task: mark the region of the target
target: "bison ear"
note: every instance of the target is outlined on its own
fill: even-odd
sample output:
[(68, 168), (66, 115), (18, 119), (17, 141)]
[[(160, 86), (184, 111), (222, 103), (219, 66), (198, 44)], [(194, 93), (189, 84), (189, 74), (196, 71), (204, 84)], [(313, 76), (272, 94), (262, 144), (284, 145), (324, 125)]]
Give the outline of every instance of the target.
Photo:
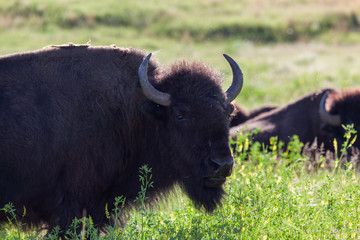
[(153, 102), (147, 102), (141, 106), (141, 112), (152, 117), (156, 118), (156, 119), (165, 121), (166, 119), (166, 107), (160, 105)]

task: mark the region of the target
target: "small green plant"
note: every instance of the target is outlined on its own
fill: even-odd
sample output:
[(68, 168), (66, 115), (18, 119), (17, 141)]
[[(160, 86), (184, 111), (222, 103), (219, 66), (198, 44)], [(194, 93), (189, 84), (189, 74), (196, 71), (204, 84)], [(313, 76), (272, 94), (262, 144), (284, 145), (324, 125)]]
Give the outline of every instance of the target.
[(106, 227), (106, 231), (107, 233), (104, 237), (104, 239), (119, 239), (120, 237), (120, 232), (117, 228), (120, 222), (121, 217), (121, 213), (124, 207), (125, 202), (126, 198), (122, 196), (117, 196), (119, 197), (115, 197), (114, 208), (112, 209), (113, 217), (113, 219), (108, 209), (108, 205), (106, 203), (105, 207), (105, 211), (106, 217), (109, 221), (110, 224)]
[(357, 131), (354, 129), (354, 125), (352, 124), (348, 125), (342, 125), (345, 131), (344, 136), (345, 141), (342, 144), (340, 151), (341, 153), (339, 158), (338, 155), (338, 144), (336, 139), (335, 138), (333, 143), (334, 147), (335, 153), (334, 167), (334, 171), (336, 172), (340, 166), (340, 163), (344, 156), (344, 155), (348, 149), (352, 147), (352, 146), (355, 142), (357, 138), (357, 134), (356, 136)]
[(62, 232), (59, 226), (55, 226), (45, 237), (44, 235), (44, 240), (54, 240), (59, 239), (59, 236), (61, 233)]
[[(17, 234), (17, 238), (20, 239), (21, 239), (21, 232), (24, 225), (21, 221), (18, 221), (15, 211), (16, 211), (14, 206), (13, 203), (7, 203), (9, 204), (5, 204), (4, 208), (0, 209), (0, 210), (5, 212), (8, 215), (7, 218), (10, 225), (11, 226), (15, 226)], [(25, 217), (26, 213), (26, 209), (27, 208), (23, 207), (23, 211), (22, 218)]]
[(81, 223), (82, 225), (82, 220), (80, 219), (74, 218), (72, 222), (66, 232), (66, 238), (71, 239), (77, 240), (81, 239), (81, 234), (78, 229), (80, 229)]
[(146, 195), (147, 191), (149, 188), (153, 188), (152, 174), (151, 173), (152, 169), (147, 166), (148, 165), (144, 165), (138, 169), (140, 173), (139, 176), (139, 180), (141, 183), (141, 189), (138, 194), (138, 195), (134, 201), (134, 202), (139, 203), (140, 203), (140, 211), (141, 217), (140, 224), (140, 228), (139, 230), (141, 234), (141, 239), (145, 239), (144, 226), (144, 220), (148, 217), (149, 213), (145, 210), (145, 202), (148, 198)]
[(230, 146), (232, 147), (234, 154), (235, 154), (240, 157), (238, 159), (242, 161), (248, 158), (251, 145), (252, 147), (253, 145), (253, 135), (255, 135), (261, 130), (259, 129), (254, 129), (256, 130), (250, 132), (245, 130), (238, 133), (234, 139), (230, 137)]
[(21, 215), (21, 220), (17, 219), (19, 215), (16, 214), (16, 210), (14, 205), (13, 203), (9, 203), (4, 205), (4, 207), (0, 209), (0, 211), (2, 211), (7, 215), (8, 225), (5, 225), (3, 230), (2, 227), (4, 226), (0, 226), (0, 238), (2, 239), (23, 240), (21, 239), (31, 240), (40, 239), (40, 233), (38, 232), (31, 232), (27, 233), (24, 237), (24, 233), (23, 231), (26, 226), (26, 224), (22, 222), (23, 219), (26, 215), (27, 211), (24, 205), (23, 208), (23, 212)]
[(291, 139), (287, 146), (286, 151), (282, 154), (281, 155), (283, 158), (287, 160), (287, 164), (303, 160), (303, 158), (301, 154), (301, 151), (304, 145), (299, 139), (300, 138), (296, 135), (293, 135)]

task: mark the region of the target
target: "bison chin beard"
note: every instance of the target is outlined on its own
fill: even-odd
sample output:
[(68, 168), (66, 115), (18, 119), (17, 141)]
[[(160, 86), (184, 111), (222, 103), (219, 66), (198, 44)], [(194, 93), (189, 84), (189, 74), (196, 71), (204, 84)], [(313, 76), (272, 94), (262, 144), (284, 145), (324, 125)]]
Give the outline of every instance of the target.
[(218, 205), (221, 205), (222, 200), (223, 196), (225, 193), (224, 189), (222, 187), (210, 188), (204, 186), (204, 180), (192, 181), (189, 179), (185, 182), (183, 182), (183, 189), (187, 194), (197, 208), (201, 208), (202, 205), (204, 207), (206, 211), (210, 213), (214, 211)]

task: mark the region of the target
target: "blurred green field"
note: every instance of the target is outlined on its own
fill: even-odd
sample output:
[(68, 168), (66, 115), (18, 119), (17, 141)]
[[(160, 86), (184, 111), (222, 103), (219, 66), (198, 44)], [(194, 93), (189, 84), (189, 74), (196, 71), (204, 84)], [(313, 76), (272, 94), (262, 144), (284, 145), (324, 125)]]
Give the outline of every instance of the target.
[(130, 46), (144, 49), (148, 51), (160, 51), (154, 56), (162, 63), (167, 65), (178, 59), (200, 60), (206, 62), (225, 74), (224, 88), (229, 84), (231, 72), (221, 53), (227, 53), (237, 60), (244, 73), (245, 85), (237, 101), (248, 107), (255, 107), (265, 103), (277, 105), (285, 103), (310, 91), (323, 87), (343, 88), (357, 85), (360, 79), (359, 60), (357, 56), (360, 49), (360, 2), (355, 0), (338, 1), (328, 0), (281, 0), (271, 1), (263, 0), (227, 1), (211, 0), (193, 1), (189, 0), (168, 2), (164, 0), (148, 1), (139, 0), (118, 2), (113, 0), (95, 1), (66, 0), (56, 1), (45, 0), (11, 1), (0, 0), (0, 53), (4, 54), (21, 51), (37, 49), (47, 45), (68, 43), (66, 42), (85, 43), (90, 39), (93, 45), (108, 45), (113, 44), (126, 47)]
[[(227, 53), (237, 61), (244, 73), (244, 87), (236, 101), (248, 108), (264, 105), (281, 105), (317, 89), (325, 87), (341, 88), (360, 86), (360, 0), (241, 0), (173, 0), (126, 0), (122, 1), (108, 0), (57, 0), (0, 0), (0, 54), (5, 54), (38, 49), (48, 45), (71, 43), (84, 44), (90, 39), (92, 45), (112, 45), (141, 48), (149, 52), (155, 52), (155, 58), (164, 65), (168, 65), (179, 59), (203, 61), (224, 73), (224, 89), (231, 83), (231, 69), (221, 54)], [(359, 190), (358, 177), (350, 166), (339, 174), (322, 169), (316, 173), (308, 174), (300, 163), (307, 161), (298, 153), (284, 158), (284, 162), (274, 164), (272, 155), (254, 151), (253, 162), (244, 162), (240, 159), (243, 153), (237, 153), (234, 173), (226, 187), (229, 196), (223, 206), (212, 215), (194, 209), (191, 203), (178, 192), (165, 203), (137, 215), (133, 212), (123, 233), (123, 239), (145, 239), (143, 234), (153, 239), (338, 239), (360, 238)], [(17, 239), (10, 228), (0, 228), (0, 238)], [(139, 229), (139, 219), (142, 215), (147, 222)], [(289, 168), (288, 161), (296, 163)]]

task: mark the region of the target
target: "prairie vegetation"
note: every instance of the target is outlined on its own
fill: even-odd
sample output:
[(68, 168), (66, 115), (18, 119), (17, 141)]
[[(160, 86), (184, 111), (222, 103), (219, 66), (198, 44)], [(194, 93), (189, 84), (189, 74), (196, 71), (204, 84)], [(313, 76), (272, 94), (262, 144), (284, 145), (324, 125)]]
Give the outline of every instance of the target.
[[(85, 43), (90, 39), (92, 45), (111, 45), (140, 48), (156, 53), (154, 57), (164, 64), (170, 64), (179, 59), (203, 61), (224, 73), (224, 90), (230, 82), (232, 72), (221, 53), (227, 53), (237, 61), (244, 73), (244, 88), (236, 100), (247, 108), (257, 107), (263, 105), (281, 105), (322, 87), (345, 88), (359, 85), (360, 79), (360, 2), (356, 0), (335, 1), (331, 0), (246, 0), (242, 1), (228, 0), (182, 0), (168, 1), (162, 0), (90, 1), (68, 0), (54, 1), (46, 0), (10, 1), (0, 0), (0, 53), (5, 54), (42, 48), (47, 45), (53, 45), (71, 42), (81, 44)], [(235, 165), (233, 173), (226, 184), (227, 197), (222, 206), (210, 215), (194, 208), (191, 202), (177, 189), (165, 199), (150, 208), (141, 204), (141, 208), (127, 213), (126, 223), (122, 229), (110, 226), (107, 234), (100, 235), (100, 239), (343, 239), (348, 238), (355, 239), (360, 237), (360, 187), (357, 167), (354, 163), (341, 164), (337, 160), (329, 168), (324, 157), (316, 166), (309, 164), (309, 159), (300, 152), (301, 144), (295, 138), (289, 149), (281, 152), (277, 146), (261, 152), (258, 144), (251, 142), (247, 135), (240, 135), (238, 142), (241, 147), (235, 154)], [(41, 233), (37, 231), (24, 233), (18, 231), (22, 227), (20, 219), (12, 219), (13, 210), (26, 213), (26, 209), (12, 209), (9, 204), (1, 210), (8, 211), (11, 224), (0, 226), (0, 239), (38, 239)], [(74, 225), (87, 221), (88, 237), (97, 237), (97, 230), (90, 220), (75, 220)], [(69, 230), (69, 239), (79, 239), (83, 237)], [(141, 195), (138, 201), (144, 201), (147, 195)], [(56, 239), (56, 230), (48, 238)], [(118, 206), (120, 211), (122, 199), (118, 198)], [(110, 213), (113, 209), (103, 209)]]

